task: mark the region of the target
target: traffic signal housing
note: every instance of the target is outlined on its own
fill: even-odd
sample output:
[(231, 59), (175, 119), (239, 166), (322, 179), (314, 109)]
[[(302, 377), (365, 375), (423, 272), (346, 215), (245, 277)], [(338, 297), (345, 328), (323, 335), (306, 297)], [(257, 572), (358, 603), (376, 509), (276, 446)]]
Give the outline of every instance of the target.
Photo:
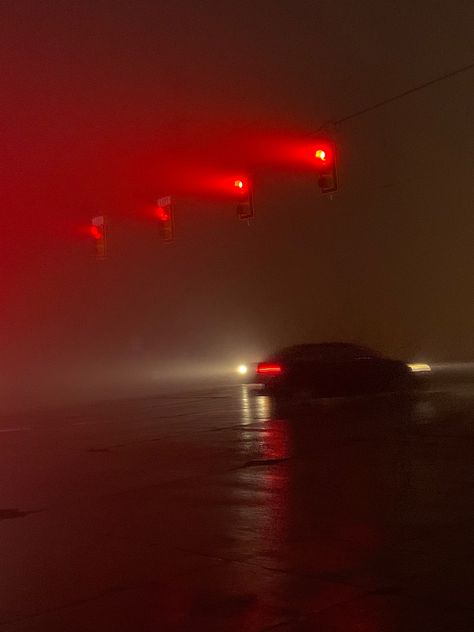
[(171, 195), (158, 199), (155, 211), (155, 216), (158, 221), (159, 234), (164, 241), (167, 242), (173, 241), (175, 237), (174, 218)]
[(336, 164), (336, 158), (335, 145), (328, 141), (324, 141), (317, 144), (314, 148), (314, 157), (316, 170), (318, 174), (318, 184), (322, 193), (332, 193), (336, 191), (338, 187)]
[(106, 222), (104, 216), (97, 216), (92, 218), (90, 227), (89, 231), (91, 236), (95, 242), (95, 252), (97, 260), (104, 260), (107, 256), (107, 241)]
[(248, 221), (254, 217), (253, 197), (251, 188), (249, 183), (245, 178), (234, 178), (233, 185), (238, 200), (237, 209), (237, 215), (240, 220)]

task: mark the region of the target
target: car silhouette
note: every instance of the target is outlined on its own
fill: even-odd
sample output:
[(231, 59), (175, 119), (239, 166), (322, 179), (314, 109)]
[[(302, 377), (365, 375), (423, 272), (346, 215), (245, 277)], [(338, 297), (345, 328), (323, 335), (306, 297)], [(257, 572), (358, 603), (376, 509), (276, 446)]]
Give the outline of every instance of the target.
[(313, 397), (341, 397), (406, 390), (410, 384), (411, 372), (407, 364), (401, 361), (384, 357), (368, 348), (348, 343), (321, 343), (297, 345), (282, 349), (256, 366), (256, 381), (268, 394), (283, 395), (303, 393)]

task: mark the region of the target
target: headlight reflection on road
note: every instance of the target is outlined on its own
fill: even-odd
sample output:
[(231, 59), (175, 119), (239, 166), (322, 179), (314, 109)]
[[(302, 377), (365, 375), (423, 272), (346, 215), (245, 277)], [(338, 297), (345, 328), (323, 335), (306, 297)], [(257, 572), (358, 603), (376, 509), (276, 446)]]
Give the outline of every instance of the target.
[(245, 424), (250, 424), (252, 421), (251, 399), (249, 395), (249, 390), (247, 386), (243, 385), (241, 393), (241, 406), (242, 422)]
[(246, 385), (242, 385), (241, 398), (241, 412), (242, 422), (245, 424), (250, 424), (254, 422), (271, 421), (272, 409), (271, 397), (263, 395), (257, 395)]
[(260, 421), (266, 421), (270, 420), (272, 411), (271, 408), (271, 400), (269, 396), (265, 395), (262, 395), (255, 397), (256, 403), (256, 418)]

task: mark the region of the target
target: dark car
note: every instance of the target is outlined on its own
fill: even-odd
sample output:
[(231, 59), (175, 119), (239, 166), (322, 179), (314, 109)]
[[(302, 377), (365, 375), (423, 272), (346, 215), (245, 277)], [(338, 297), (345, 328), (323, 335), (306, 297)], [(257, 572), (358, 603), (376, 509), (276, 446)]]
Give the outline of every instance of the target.
[(409, 383), (411, 373), (409, 368), (404, 362), (383, 357), (367, 348), (347, 343), (324, 343), (320, 344), (307, 344), (288, 347), (276, 353), (265, 361), (257, 364), (256, 381), (264, 387), (265, 391), (274, 394), (292, 394), (300, 392), (316, 397), (337, 397), (406, 390)]

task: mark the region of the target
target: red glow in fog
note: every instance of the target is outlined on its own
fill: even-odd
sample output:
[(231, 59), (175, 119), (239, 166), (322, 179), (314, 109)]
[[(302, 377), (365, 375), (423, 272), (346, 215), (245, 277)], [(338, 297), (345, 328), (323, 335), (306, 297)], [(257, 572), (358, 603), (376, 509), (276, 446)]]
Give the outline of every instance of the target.
[(322, 149), (317, 149), (315, 152), (315, 157), (323, 162), (327, 161), (326, 160), (326, 151)]
[(248, 183), (244, 180), (240, 178), (236, 178), (233, 183), (234, 188), (237, 189), (238, 194), (239, 193), (246, 193), (248, 189)]
[(89, 228), (90, 235), (95, 239), (98, 240), (102, 238), (102, 232), (97, 226), (93, 225)]
[(170, 216), (166, 209), (160, 206), (156, 208), (156, 215), (159, 220), (163, 222), (169, 221), (170, 217)]
[(264, 362), (258, 364), (257, 369), (257, 373), (262, 374), (276, 375), (281, 373), (282, 369), (281, 365), (274, 363), (270, 363)]

